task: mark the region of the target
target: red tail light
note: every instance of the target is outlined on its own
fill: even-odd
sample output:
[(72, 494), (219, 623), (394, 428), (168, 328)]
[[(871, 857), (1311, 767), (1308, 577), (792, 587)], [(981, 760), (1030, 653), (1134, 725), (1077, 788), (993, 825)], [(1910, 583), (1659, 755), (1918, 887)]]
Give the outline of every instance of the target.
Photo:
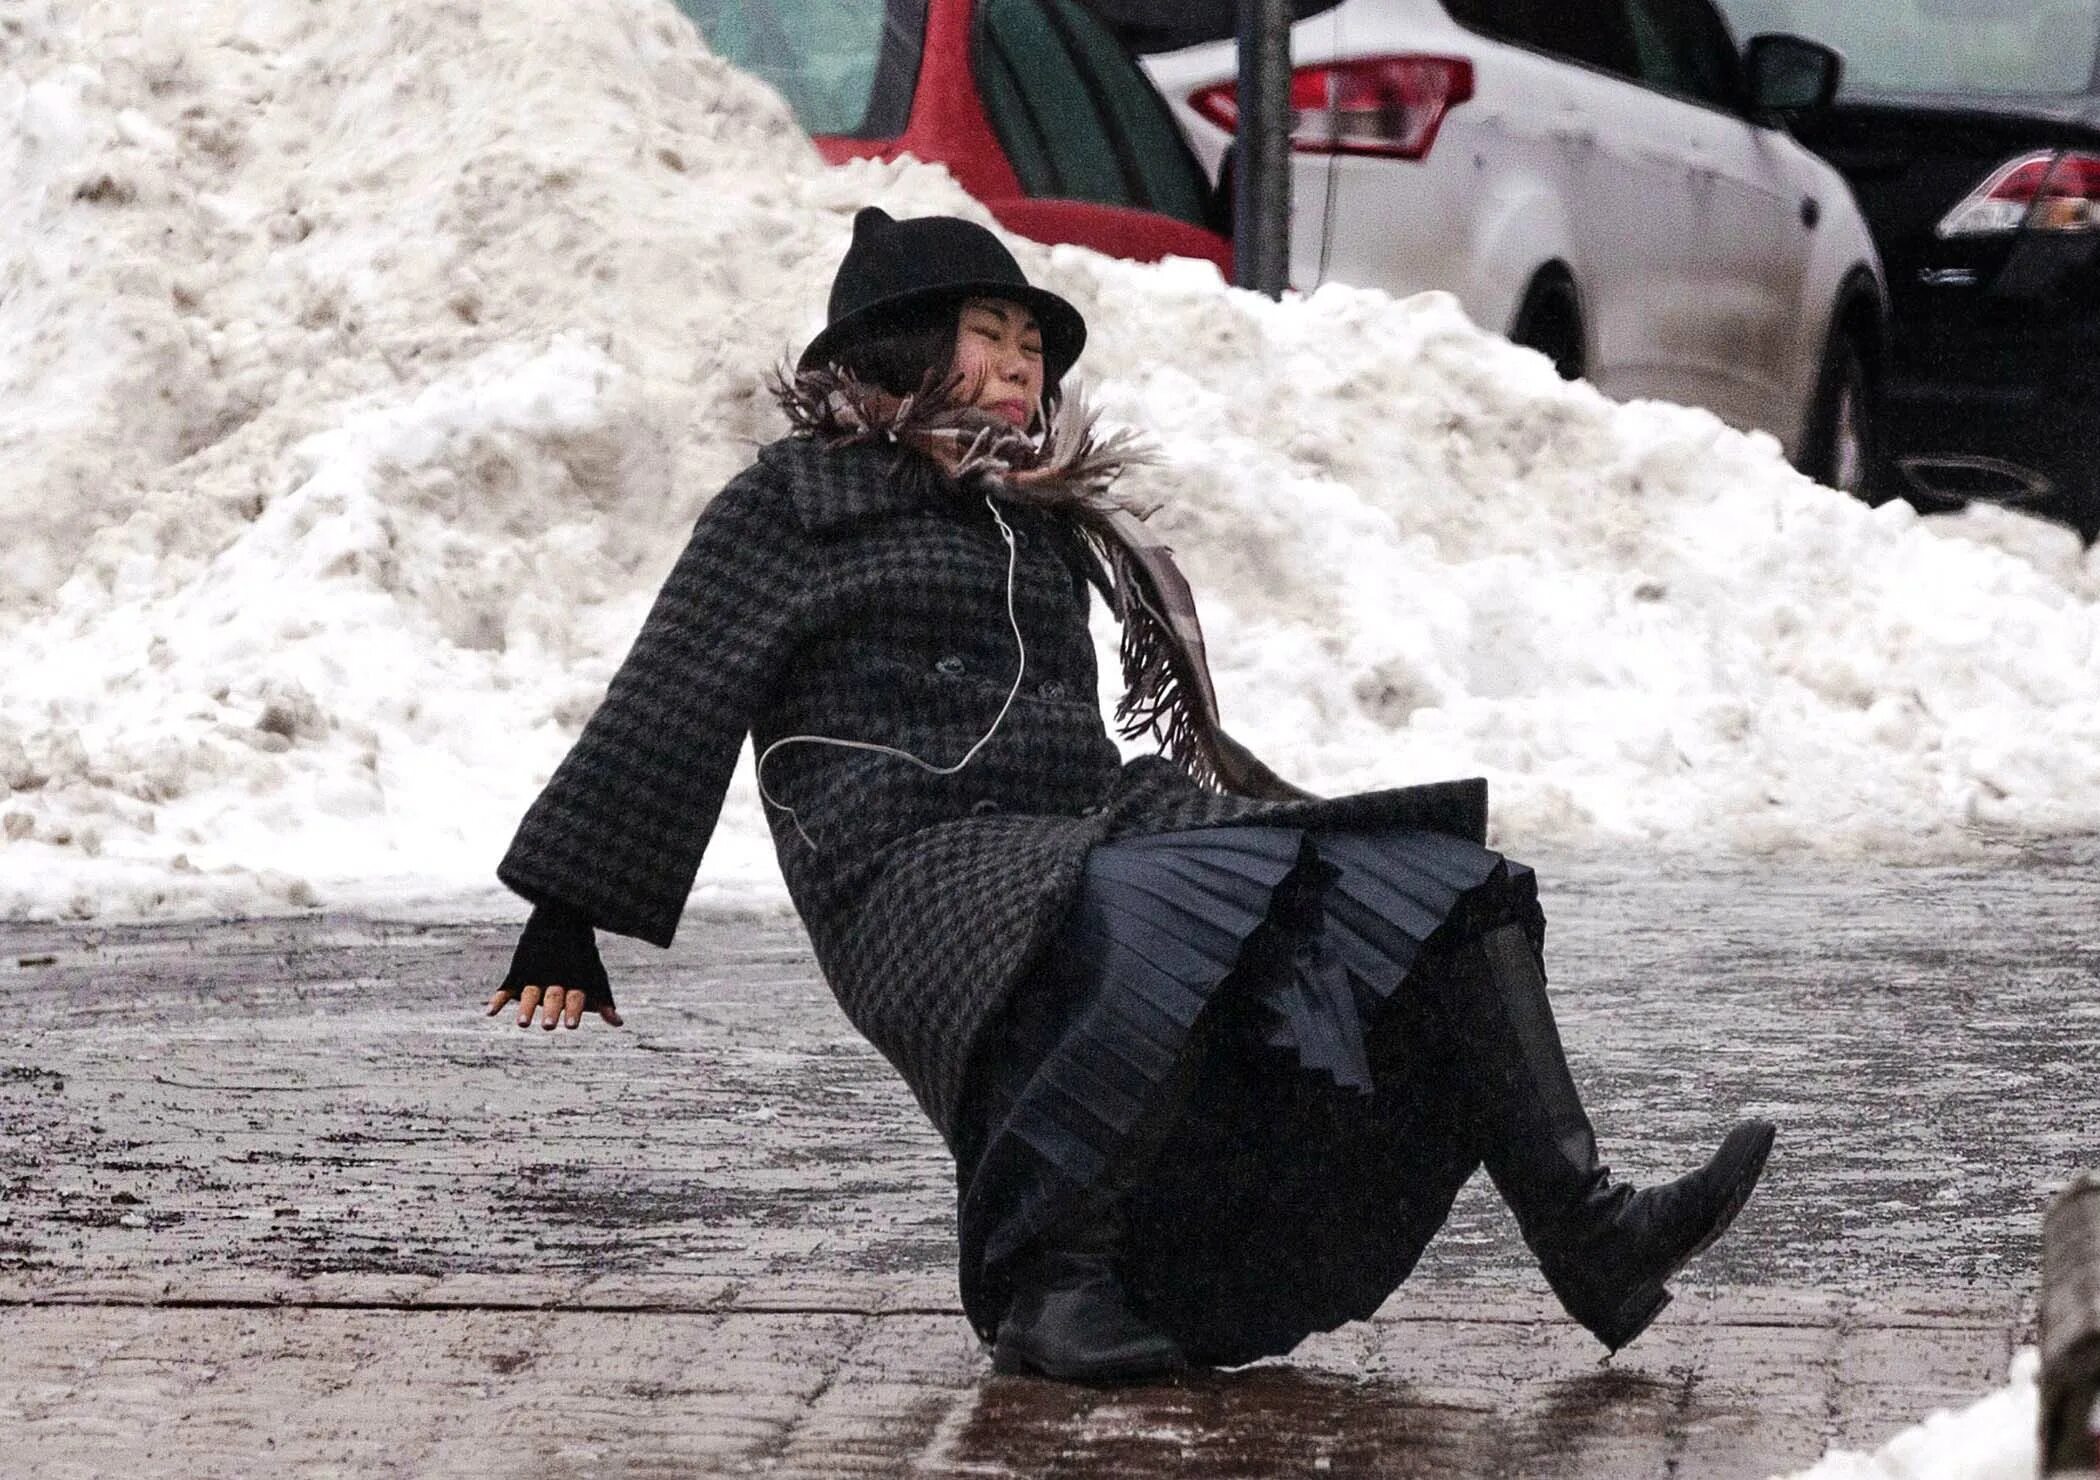
[[(1296, 69), (1291, 76), (1291, 147), (1296, 152), (1371, 155), (1416, 160), (1426, 157), (1449, 110), (1473, 97), (1473, 68), (1467, 59), (1424, 56), (1391, 56), (1359, 59)], [(1191, 94), (1188, 103), (1202, 116), (1229, 132), (1237, 132), (1239, 114), (1235, 82), (1210, 85)]]
[(2040, 151), (2008, 160), (1939, 223), (1936, 234), (1944, 238), (2009, 234), (2021, 230), (2082, 233), (2100, 231), (2100, 155), (2081, 152)]

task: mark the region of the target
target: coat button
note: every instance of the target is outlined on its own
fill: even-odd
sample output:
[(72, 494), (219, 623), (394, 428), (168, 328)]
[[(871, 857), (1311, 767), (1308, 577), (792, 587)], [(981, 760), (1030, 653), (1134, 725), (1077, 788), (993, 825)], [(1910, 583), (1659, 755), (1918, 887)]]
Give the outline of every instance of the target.
[(981, 798), (973, 802), (970, 810), (974, 815), (987, 816), (998, 813), (1001, 809), (1000, 802), (990, 798)]
[(1050, 679), (1042, 682), (1037, 689), (1040, 697), (1046, 700), (1057, 700), (1063, 698), (1065, 693), (1065, 687), (1060, 680)]
[(952, 654), (941, 657), (935, 664), (937, 671), (948, 676), (961, 676), (966, 670), (966, 666), (963, 660), (958, 656)]

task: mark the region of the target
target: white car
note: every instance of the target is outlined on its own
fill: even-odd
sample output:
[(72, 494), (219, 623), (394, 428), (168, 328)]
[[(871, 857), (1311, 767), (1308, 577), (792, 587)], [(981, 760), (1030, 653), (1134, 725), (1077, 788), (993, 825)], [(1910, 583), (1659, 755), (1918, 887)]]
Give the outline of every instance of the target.
[[(1293, 26), (1291, 282), (1304, 289), (1329, 280), (1405, 293), (1438, 288), (1455, 294), (1474, 321), (1548, 354), (1568, 377), (1585, 377), (1614, 398), (1652, 397), (1707, 407), (1732, 424), (1774, 433), (1798, 466), (1831, 485), (1863, 492), (1872, 466), (1872, 404), (1883, 342), (1887, 300), (1877, 251), (1844, 178), (1792, 139), (1782, 120), (1829, 103), (1841, 63), (1835, 52), (1795, 37), (1758, 37), (1742, 55), (1709, 0), (1342, 0)], [(1236, 48), (1228, 39), (1144, 58), (1201, 159), (1214, 173), (1226, 166), (1236, 120)]]

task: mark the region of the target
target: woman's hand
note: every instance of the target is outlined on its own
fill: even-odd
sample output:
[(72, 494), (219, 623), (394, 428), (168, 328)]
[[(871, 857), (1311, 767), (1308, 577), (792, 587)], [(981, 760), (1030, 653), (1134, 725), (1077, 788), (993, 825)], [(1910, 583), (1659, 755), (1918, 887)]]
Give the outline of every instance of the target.
[[(518, 999), (517, 1027), (526, 1028), (538, 1017), (543, 1028), (549, 1030), (562, 1026), (573, 1029), (580, 1025), (588, 1005), (588, 993), (583, 988), (566, 988), (560, 985), (526, 985), (521, 990), (500, 986), (489, 999), (485, 1016), (496, 1016), (515, 995)], [(607, 1000), (593, 1010), (611, 1026), (622, 1026), (623, 1019), (613, 1004)]]
[(488, 1000), (486, 1016), (496, 1016), (515, 995), (519, 1002), (517, 1025), (525, 1029), (538, 1017), (544, 1029), (579, 1027), (586, 1010), (593, 1010), (611, 1026), (621, 1026), (623, 1021), (614, 1004), (614, 995), (596, 947), (593, 927), (587, 914), (556, 901), (538, 904), (526, 924), (505, 979)]

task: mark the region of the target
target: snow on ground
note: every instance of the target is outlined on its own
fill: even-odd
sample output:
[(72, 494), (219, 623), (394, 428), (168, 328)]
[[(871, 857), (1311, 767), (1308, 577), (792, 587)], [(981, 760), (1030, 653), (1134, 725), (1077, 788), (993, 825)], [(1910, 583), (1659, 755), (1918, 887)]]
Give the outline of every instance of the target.
[(1899, 1434), (1870, 1456), (1835, 1450), (1791, 1480), (2035, 1480), (2039, 1469), (2037, 1353), (2029, 1348), (2014, 1357), (2008, 1385), (1958, 1412), (1941, 1411)]
[[(26, 0), (0, 23), (0, 830), (0, 911), (31, 916), (340, 903), (483, 886), (515, 820), (588, 715), (700, 506), (779, 424), (760, 377), (813, 331), (855, 207), (979, 213), (940, 171), (914, 165), (824, 169), (773, 95), (715, 61), (667, 0), (449, 0), (443, 4)], [(1512, 849), (1613, 844), (1939, 855), (2100, 823), (2099, 574), (2069, 536), (1993, 512), (1923, 524), (1900, 507), (1873, 512), (1791, 474), (1770, 438), (1738, 436), (1695, 410), (1610, 403), (1467, 324), (1449, 299), (1330, 289), (1281, 305), (1223, 289), (1208, 267), (1137, 265), (1022, 245), (1029, 272), (1079, 302), (1096, 334), (1082, 369), (1109, 415), (1150, 428), (1170, 460), (1137, 476), (1199, 584), (1228, 723), (1281, 770), (1323, 791), (1480, 772), (1495, 783), (1498, 837)], [(747, 769), (701, 876), (703, 898), (777, 901), (779, 887)]]

